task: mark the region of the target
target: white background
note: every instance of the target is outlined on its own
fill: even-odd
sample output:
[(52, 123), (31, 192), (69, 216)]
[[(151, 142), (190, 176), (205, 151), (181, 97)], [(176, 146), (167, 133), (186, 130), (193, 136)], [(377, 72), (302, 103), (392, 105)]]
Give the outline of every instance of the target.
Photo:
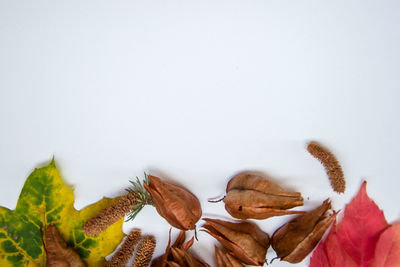
[[(306, 200), (306, 209), (314, 207), (327, 197), (332, 197), (335, 209), (342, 209), (357, 191), (363, 179), (368, 180), (368, 192), (384, 211), (389, 223), (400, 219), (399, 168), (399, 128), (400, 6), (398, 1), (110, 1), (10, 1), (0, 0), (0, 205), (14, 209), (25, 179), (33, 169), (49, 162), (53, 154), (66, 182), (75, 188), (76, 208), (81, 208), (106, 196), (119, 196), (129, 184), (128, 180), (147, 172), (171, 178), (193, 191), (202, 202), (204, 214), (227, 216), (222, 203), (208, 204), (207, 198), (221, 195), (230, 176), (239, 171), (248, 169), (266, 172), (283, 185), (302, 192)], [(316, 140), (331, 148), (343, 165), (347, 181), (347, 194), (340, 196), (333, 193), (321, 165), (306, 152), (305, 145), (309, 140)], [(131, 223), (124, 226), (126, 232), (133, 227), (139, 227), (146, 233), (154, 233), (159, 241), (156, 253), (160, 254), (165, 248), (169, 226), (157, 214), (154, 208), (148, 207)], [(193, 250), (213, 265), (213, 240), (201, 232)], [(282, 223), (288, 220), (288, 216), (264, 221), (259, 225), (270, 234)], [(268, 254), (269, 260), (275, 256), (271, 248)], [(276, 261), (273, 266), (290, 266)], [(297, 266), (308, 266), (307, 259)]]

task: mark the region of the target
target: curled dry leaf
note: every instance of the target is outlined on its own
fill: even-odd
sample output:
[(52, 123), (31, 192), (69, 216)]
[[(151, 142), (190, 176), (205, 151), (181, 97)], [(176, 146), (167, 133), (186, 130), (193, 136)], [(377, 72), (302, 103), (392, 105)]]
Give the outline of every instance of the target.
[(220, 248), (216, 246), (215, 247), (215, 254), (217, 263), (217, 267), (244, 267), (244, 265), (237, 259), (232, 255), (226, 251), (224, 251)]
[(67, 266), (82, 267), (86, 266), (82, 260), (77, 252), (72, 248), (67, 246), (65, 241), (58, 230), (54, 225), (47, 226), (45, 231), (46, 235), (46, 246), (45, 246), (47, 254), (47, 267), (65, 267)]
[(195, 238), (191, 238), (189, 241), (185, 242), (186, 236), (185, 231), (182, 230), (171, 247), (171, 232), (170, 230), (169, 241), (165, 253), (159, 257), (154, 260), (151, 265), (153, 267), (210, 267), (207, 263), (195, 256), (188, 251), (193, 244)]
[(303, 205), (303, 199), (300, 193), (287, 191), (259, 174), (250, 172), (243, 172), (233, 177), (229, 182), (226, 189), (226, 197), (224, 198), (225, 208), (232, 217), (240, 219), (265, 219), (270, 217), (291, 214), (300, 214), (305, 212), (299, 211), (288, 211), (287, 209)]
[(270, 244), (269, 236), (253, 223), (245, 222), (234, 223), (221, 220), (205, 218), (206, 223), (202, 226), (207, 230), (203, 230), (215, 238), (237, 258), (246, 264), (261, 266), (265, 263), (265, 259), (268, 248)]
[(154, 176), (149, 176), (150, 180), (150, 185), (144, 184), (144, 186), (148, 191), (159, 214), (169, 222), (172, 226), (182, 230), (190, 230), (195, 228), (195, 224), (200, 218), (202, 214), (200, 202), (195, 195), (182, 187), (163, 181), (159, 178)]
[(311, 252), (321, 239), (325, 232), (331, 224), (336, 216), (336, 212), (330, 215), (327, 215), (327, 211), (331, 208), (330, 200), (325, 200), (322, 205), (314, 210), (302, 215), (298, 216), (275, 231), (272, 237), (272, 246), (281, 260), (292, 263), (296, 263), (300, 262)]

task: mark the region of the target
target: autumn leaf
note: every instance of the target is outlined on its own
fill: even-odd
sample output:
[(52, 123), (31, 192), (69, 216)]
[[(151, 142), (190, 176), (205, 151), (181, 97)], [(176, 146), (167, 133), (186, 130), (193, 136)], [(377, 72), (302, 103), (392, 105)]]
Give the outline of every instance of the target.
[(44, 167), (34, 170), (27, 179), (20, 194), (15, 211), (0, 206), (0, 266), (46, 266), (46, 255), (43, 243), (46, 225), (56, 225), (67, 244), (75, 249), (88, 266), (103, 266), (105, 262), (104, 257), (110, 254), (120, 242), (124, 235), (122, 231), (123, 218), (98, 236), (92, 237), (86, 236), (83, 232), (82, 227), (83, 223), (102, 209), (114, 203), (114, 199), (105, 198), (79, 211), (73, 207), (74, 198), (72, 189), (63, 183), (61, 176), (52, 160), (50, 164)]
[[(369, 198), (366, 192), (366, 181), (361, 186), (358, 193), (351, 202), (346, 206), (342, 222), (333, 226), (325, 241), (320, 243), (314, 252), (310, 262), (310, 267), (323, 266), (328, 266), (332, 267), (341, 266), (358, 266), (367, 267), (372, 266), (374, 258), (376, 245), (380, 235), (388, 225), (383, 213), (371, 198)], [(324, 258), (329, 260), (324, 264), (320, 265)]]
[(356, 267), (358, 266), (352, 259), (343, 249), (341, 245), (338, 240), (336, 230), (336, 222), (335, 222), (325, 240), (319, 243), (318, 247), (315, 250), (311, 258), (310, 266), (317, 267), (345, 267), (343, 266), (350, 267)]
[(373, 267), (393, 267), (400, 266), (400, 223), (396, 223), (387, 228), (380, 236), (376, 246), (375, 252), (374, 263)]

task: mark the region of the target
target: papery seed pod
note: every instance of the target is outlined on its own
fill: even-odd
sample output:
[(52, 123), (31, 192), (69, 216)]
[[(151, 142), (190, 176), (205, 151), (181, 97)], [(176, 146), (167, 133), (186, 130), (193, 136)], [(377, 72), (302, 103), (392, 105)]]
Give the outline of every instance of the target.
[(267, 251), (270, 244), (269, 236), (253, 223), (247, 222), (242, 222), (234, 223), (221, 220), (205, 218), (206, 223), (202, 226), (207, 230), (203, 230), (215, 238), (237, 258), (246, 264), (261, 266), (264, 264)]
[(168, 221), (170, 225), (182, 230), (190, 230), (195, 228), (196, 222), (200, 219), (202, 212), (200, 203), (196, 196), (182, 187), (163, 181), (159, 178), (154, 176), (150, 176), (150, 185), (144, 184), (144, 186), (148, 191), (159, 214)]
[(169, 241), (164, 254), (154, 260), (151, 265), (153, 267), (187, 267), (185, 266), (192, 267), (211, 267), (208, 264), (199, 258), (194, 256), (188, 251), (194, 242), (194, 238), (190, 239), (189, 241), (185, 242), (186, 234), (185, 236), (185, 231), (181, 231), (179, 235), (175, 241), (173, 245), (171, 245), (171, 230), (170, 232)]
[(217, 267), (244, 267), (244, 265), (237, 259), (229, 253), (225, 252), (220, 248), (216, 246), (215, 247), (215, 254), (217, 263)]
[(47, 257), (47, 266), (52, 267), (69, 266), (82, 267), (86, 266), (81, 259), (79, 255), (72, 247), (68, 247), (66, 243), (58, 229), (53, 225), (48, 225), (45, 230), (46, 242), (45, 246)]
[(251, 172), (242, 172), (232, 178), (229, 182), (226, 189), (226, 195), (224, 199), (225, 207), (229, 214), (235, 218), (242, 219), (265, 219), (270, 217), (291, 214), (300, 214), (305, 212), (299, 211), (288, 211), (287, 209), (303, 205), (303, 199), (300, 193), (287, 191), (277, 185), (266, 178), (257, 173)]
[(134, 251), (137, 244), (140, 240), (141, 236), (141, 231), (137, 229), (134, 229), (128, 234), (120, 248), (118, 250), (112, 257), (110, 261), (106, 263), (106, 267), (121, 267), (126, 265), (126, 264), (132, 256)]
[(329, 200), (325, 200), (321, 206), (305, 214), (298, 216), (275, 231), (272, 237), (272, 246), (277, 254), (277, 257), (284, 261), (292, 263), (299, 263), (311, 252), (321, 239), (325, 232), (331, 224), (336, 216), (336, 212), (328, 216), (327, 211), (331, 208), (331, 204)]
[(149, 265), (153, 255), (156, 244), (156, 240), (155, 240), (154, 236), (147, 236), (142, 239), (142, 240), (138, 246), (138, 247), (132, 266), (135, 267), (146, 267)]

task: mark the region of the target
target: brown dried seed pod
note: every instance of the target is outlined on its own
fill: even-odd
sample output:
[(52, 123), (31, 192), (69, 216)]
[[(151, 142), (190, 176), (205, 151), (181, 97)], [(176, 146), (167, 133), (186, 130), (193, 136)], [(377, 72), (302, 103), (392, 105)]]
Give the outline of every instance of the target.
[(102, 210), (96, 215), (87, 221), (83, 226), (83, 230), (86, 235), (90, 236), (94, 236), (100, 233), (105, 230), (109, 226), (113, 224), (125, 216), (132, 208), (137, 203), (138, 195), (134, 193), (131, 193), (123, 197), (122, 197), (112, 205)]
[(182, 230), (190, 230), (195, 228), (196, 222), (200, 219), (202, 212), (200, 203), (196, 196), (188, 190), (180, 186), (175, 185), (165, 181), (163, 181), (159, 178), (154, 176), (149, 176), (150, 180), (150, 185), (144, 184), (143, 185), (150, 194), (157, 211), (163, 218), (167, 220), (170, 225)]
[(227, 185), (226, 192), (226, 197), (224, 198), (225, 208), (231, 216), (240, 219), (265, 219), (270, 217), (291, 214), (298, 214), (305, 213), (302, 211), (288, 211), (287, 209), (303, 205), (303, 198), (299, 192), (291, 192), (283, 189), (260, 174), (253, 172), (242, 172), (232, 178)]
[(316, 142), (310, 142), (307, 147), (308, 152), (314, 157), (319, 160), (324, 167), (330, 180), (331, 186), (335, 192), (340, 193), (344, 193), (346, 184), (343, 172), (340, 164), (337, 160), (335, 156), (326, 148)]
[(140, 240), (141, 236), (141, 231), (137, 229), (134, 229), (128, 234), (123, 243), (116, 253), (113, 256), (110, 261), (106, 263), (106, 267), (121, 267), (126, 265), (126, 264), (132, 256), (134, 251), (137, 244)]
[(327, 216), (327, 212), (331, 207), (330, 200), (325, 200), (321, 206), (305, 214), (298, 216), (275, 231), (272, 237), (272, 246), (280, 259), (291, 263), (299, 263), (311, 252), (318, 243), (335, 218), (336, 213)]
[(142, 239), (142, 240), (138, 246), (132, 266), (135, 267), (146, 267), (150, 264), (154, 251), (156, 244), (156, 240), (154, 236), (147, 236)]
[(82, 267), (86, 266), (82, 260), (77, 252), (72, 248), (67, 246), (65, 241), (58, 230), (54, 225), (47, 226), (45, 231), (46, 237), (46, 245), (45, 247), (47, 255), (47, 266), (52, 267), (69, 266)]
[(237, 259), (229, 253), (216, 246), (215, 247), (215, 254), (217, 263), (217, 267), (244, 267), (244, 265)]
[(269, 236), (253, 223), (247, 222), (246, 221), (235, 223), (221, 220), (205, 218), (206, 223), (202, 226), (207, 230), (203, 230), (215, 238), (237, 258), (246, 264), (261, 266), (265, 263), (265, 258), (269, 245)]
[(180, 267), (184, 266), (195, 267), (211, 267), (205, 262), (199, 258), (194, 256), (188, 251), (193, 244), (195, 238), (192, 238), (185, 242), (186, 236), (185, 231), (181, 231), (179, 235), (171, 246), (171, 232), (170, 230), (169, 241), (164, 254), (152, 261), (152, 267)]

